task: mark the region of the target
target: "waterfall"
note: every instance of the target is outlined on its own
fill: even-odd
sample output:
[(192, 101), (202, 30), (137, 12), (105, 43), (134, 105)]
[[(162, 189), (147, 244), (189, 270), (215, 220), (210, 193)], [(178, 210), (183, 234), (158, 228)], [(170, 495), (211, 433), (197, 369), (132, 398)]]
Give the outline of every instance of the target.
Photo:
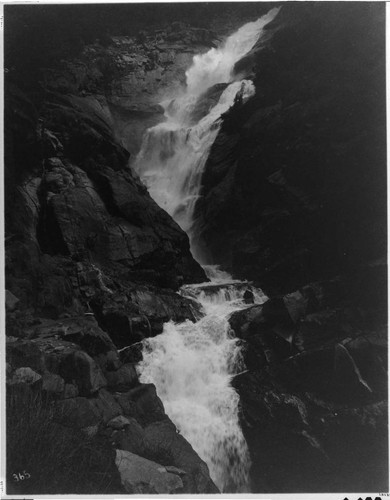
[[(248, 476), (250, 464), (248, 449), (239, 424), (238, 408), (239, 396), (230, 384), (232, 377), (244, 369), (239, 343), (230, 330), (228, 318), (233, 311), (247, 307), (243, 300), (244, 291), (252, 287), (247, 283), (233, 280), (228, 275), (225, 283), (221, 279), (197, 285), (188, 285), (182, 289), (182, 294), (196, 298), (202, 305), (205, 316), (195, 324), (190, 321), (178, 324), (171, 322), (165, 323), (163, 334), (144, 340), (143, 360), (138, 367), (141, 382), (153, 382), (168, 414), (181, 433), (191, 444), (202, 459), (208, 464), (211, 477), (222, 492), (249, 492)], [(261, 303), (267, 299), (260, 290), (256, 290), (255, 301)]]
[(281, 8), (274, 8), (256, 21), (247, 23), (229, 37), (221, 47), (217, 48), (213, 48), (205, 54), (195, 56), (191, 68), (186, 72), (187, 86), (187, 90), (189, 94), (199, 95), (214, 85), (220, 83), (226, 83), (230, 81), (234, 64), (250, 51), (261, 36), (263, 28), (276, 17)]
[[(134, 168), (148, 189), (153, 199), (168, 212), (189, 236), (192, 250), (196, 258), (196, 243), (193, 232), (193, 217), (195, 205), (200, 193), (202, 173), (211, 147), (219, 131), (221, 123), (221, 115), (233, 105), (238, 94), (243, 103), (256, 93), (253, 83), (248, 80), (232, 81), (232, 73), (234, 66), (255, 44), (261, 35), (263, 27), (276, 16), (280, 9), (274, 8), (266, 15), (254, 22), (247, 23), (227, 39), (220, 48), (212, 48), (207, 53), (194, 56), (193, 63), (186, 73), (186, 87), (181, 95), (173, 99), (167, 99), (160, 103), (165, 111), (165, 121), (147, 130), (139, 153), (134, 164)], [(193, 112), (199, 99), (207, 90), (219, 83), (228, 84), (218, 101), (198, 123), (193, 124)]]
[[(232, 378), (244, 369), (239, 342), (233, 335), (229, 327), (229, 317), (232, 312), (249, 306), (243, 295), (250, 290), (249, 295), (254, 303), (262, 304), (267, 299), (261, 290), (255, 288), (248, 282), (236, 280), (217, 266), (203, 266), (210, 282), (183, 286), (180, 293), (202, 305), (204, 316), (198, 322), (166, 323), (162, 334), (144, 340), (143, 359), (138, 366), (141, 383), (154, 383), (168, 414), (179, 430), (209, 467), (211, 477), (222, 492), (248, 492), (250, 460), (248, 449), (239, 424), (239, 396), (231, 385)], [(261, 35), (263, 27), (275, 17), (280, 9), (275, 8), (258, 20), (245, 25), (227, 39), (221, 47), (194, 57), (192, 66), (186, 71), (187, 85), (182, 94), (173, 99), (166, 99), (161, 103), (165, 111), (165, 121), (147, 130), (134, 167), (156, 202), (169, 213), (189, 236), (193, 254), (197, 259), (193, 217), (195, 204), (200, 194), (202, 173), (211, 147), (219, 131), (222, 115), (237, 101), (244, 102), (255, 94), (254, 84), (248, 80), (233, 81), (232, 76), (233, 65), (253, 47)], [(217, 102), (199, 122), (194, 123), (194, 110), (199, 99), (209, 88), (224, 82), (225, 87)]]
[(148, 130), (143, 140), (142, 146), (134, 167), (141, 179), (147, 187), (152, 198), (171, 215), (192, 240), (192, 221), (195, 205), (200, 192), (203, 169), (207, 159), (209, 151), (218, 133), (220, 125), (220, 116), (230, 108), (238, 91), (242, 89), (244, 101), (254, 94), (254, 87), (251, 81), (243, 80), (239, 82), (235, 82), (228, 86), (222, 94), (218, 102), (206, 116), (195, 125), (189, 126), (192, 111), (196, 103), (192, 95), (185, 96), (173, 105), (164, 103), (167, 120)]

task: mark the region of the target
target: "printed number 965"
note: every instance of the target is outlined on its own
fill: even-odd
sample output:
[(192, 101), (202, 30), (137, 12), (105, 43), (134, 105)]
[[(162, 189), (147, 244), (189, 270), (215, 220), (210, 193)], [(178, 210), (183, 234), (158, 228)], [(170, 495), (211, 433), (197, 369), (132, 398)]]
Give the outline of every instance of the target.
[(21, 481), (25, 480), (30, 478), (31, 476), (28, 472), (24, 471), (22, 472), (24, 473), (17, 473), (13, 474), (14, 481), (18, 482)]

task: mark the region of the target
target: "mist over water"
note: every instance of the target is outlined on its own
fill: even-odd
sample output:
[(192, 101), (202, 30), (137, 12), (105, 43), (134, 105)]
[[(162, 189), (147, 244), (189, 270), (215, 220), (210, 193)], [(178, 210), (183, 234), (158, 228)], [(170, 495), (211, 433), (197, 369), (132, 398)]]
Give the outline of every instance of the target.
[[(220, 48), (212, 48), (207, 53), (194, 56), (193, 63), (186, 73), (186, 86), (182, 95), (174, 99), (164, 100), (161, 104), (165, 111), (165, 121), (147, 130), (141, 148), (133, 167), (147, 187), (154, 200), (169, 213), (189, 236), (193, 253), (197, 258), (197, 244), (194, 233), (193, 220), (194, 208), (200, 193), (202, 173), (211, 147), (219, 131), (221, 123), (221, 115), (233, 105), (239, 91), (244, 102), (256, 93), (253, 83), (248, 80), (232, 81), (232, 74), (234, 66), (257, 42), (265, 25), (277, 15), (279, 9), (275, 8), (258, 20), (246, 24), (228, 38)], [(200, 97), (210, 88), (219, 83), (229, 84), (222, 93), (218, 101), (198, 123), (193, 124), (193, 112)]]
[[(195, 323), (189, 321), (179, 324), (167, 322), (161, 335), (144, 340), (143, 360), (138, 367), (141, 382), (154, 384), (168, 414), (179, 430), (209, 467), (211, 477), (222, 492), (250, 492), (248, 478), (250, 463), (248, 448), (239, 423), (239, 396), (231, 385), (232, 377), (245, 369), (238, 341), (232, 334), (228, 320), (231, 313), (249, 306), (243, 299), (245, 291), (250, 290), (254, 302), (260, 304), (267, 300), (262, 291), (253, 287), (249, 283), (236, 280), (217, 266), (203, 266), (210, 282), (182, 287), (181, 293), (202, 305), (204, 317)], [(244, 102), (256, 93), (251, 80), (232, 81), (232, 68), (255, 44), (261, 35), (263, 27), (277, 15), (279, 9), (272, 9), (266, 16), (245, 25), (227, 39), (221, 47), (194, 57), (193, 64), (186, 73), (187, 85), (181, 96), (162, 102), (165, 112), (165, 121), (147, 131), (134, 167), (155, 201), (170, 214), (189, 236), (193, 254), (200, 262), (193, 220), (195, 204), (200, 194), (202, 173), (211, 147), (219, 131), (222, 115), (234, 104), (237, 97)], [(202, 94), (217, 83), (227, 84), (218, 101), (198, 123), (193, 123), (193, 113)]]
[(209, 88), (218, 83), (226, 83), (230, 82), (233, 68), (238, 61), (251, 50), (260, 37), (263, 28), (275, 18), (280, 9), (274, 8), (256, 21), (247, 23), (229, 37), (221, 47), (211, 49), (205, 54), (194, 56), (193, 65), (186, 73), (187, 89), (187, 93), (199, 96)]
[[(219, 131), (221, 115), (230, 108), (238, 91), (242, 88), (244, 101), (254, 94), (254, 87), (251, 81), (244, 80), (230, 84), (221, 95), (218, 103), (212, 108), (208, 114), (195, 125), (191, 126), (191, 115), (196, 103), (193, 95), (185, 96), (174, 103), (170, 102), (165, 109), (166, 121), (148, 130), (144, 138), (143, 143), (134, 168), (148, 188), (150, 194), (157, 203), (168, 212), (189, 236), (191, 241), (194, 207), (200, 193), (202, 173), (211, 147)], [(196, 245), (192, 240), (193, 250)]]

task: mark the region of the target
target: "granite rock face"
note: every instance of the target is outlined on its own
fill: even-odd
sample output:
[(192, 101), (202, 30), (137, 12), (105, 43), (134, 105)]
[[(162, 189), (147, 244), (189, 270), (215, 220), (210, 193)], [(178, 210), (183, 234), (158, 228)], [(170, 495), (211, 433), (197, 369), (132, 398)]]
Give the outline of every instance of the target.
[[(283, 492), (338, 491), (371, 491), (379, 486), (386, 489), (388, 484), (386, 468), (387, 458), (387, 447), (382, 437), (387, 435), (387, 333), (386, 304), (380, 301), (361, 302), (345, 292), (349, 287), (341, 278), (329, 281), (312, 283), (285, 296), (272, 298), (262, 305), (255, 305), (233, 314), (230, 323), (236, 335), (242, 340), (244, 357), (247, 371), (234, 379), (233, 383), (240, 395), (242, 408), (241, 423), (252, 457), (251, 479), (253, 491)], [(385, 265), (380, 271), (385, 277)]]
[(179, 23), (176, 27), (173, 23), (164, 29), (152, 30), (141, 30), (136, 36), (125, 36), (115, 35), (108, 38), (104, 44), (97, 42), (89, 44), (72, 60), (64, 60), (59, 68), (50, 68), (44, 72), (45, 85), (52, 91), (80, 96), (81, 100), (98, 112), (103, 113), (119, 140), (131, 154), (135, 154), (140, 148), (143, 134), (147, 128), (163, 120), (163, 109), (159, 102), (168, 94), (173, 96), (180, 92), (185, 81), (185, 72), (191, 64), (194, 55), (209, 49), (218, 43), (217, 36), (213, 31), (194, 27), (185, 23)]
[(236, 71), (253, 79), (257, 94), (242, 106), (235, 106), (226, 113), (222, 128), (211, 150), (204, 172), (202, 196), (197, 205), (199, 228), (211, 261), (222, 265), (238, 277), (256, 281), (269, 294), (292, 292), (307, 283), (347, 272), (356, 273), (359, 266), (375, 261), (386, 254), (386, 202), (384, 30), (384, 13), (381, 6), (370, 4), (353, 5), (304, 4), (298, 9), (286, 3), (272, 23), (266, 27), (266, 35), (247, 57), (237, 63)]
[[(107, 123), (70, 96), (57, 96), (44, 103), (42, 117), (38, 120), (33, 107), (20, 92), (9, 87), (10, 94), (7, 100), (7, 132), (6, 191), (7, 287), (20, 302), (16, 305), (20, 310), (31, 306), (41, 317), (56, 317), (67, 310), (72, 312), (83, 307), (74, 296), (78, 295), (85, 306), (95, 295), (104, 294), (115, 299), (118, 289), (141, 282), (175, 290), (185, 281), (204, 281), (204, 272), (191, 256), (187, 237), (167, 214), (157, 206), (127, 166), (128, 154), (116, 141)], [(57, 140), (48, 152), (44, 141), (48, 130)], [(17, 147), (19, 141), (23, 142), (23, 148)], [(20, 125), (15, 117), (20, 116)]]
[[(59, 436), (71, 429), (91, 442), (91, 451), (97, 442), (103, 442), (108, 460), (118, 434), (148, 436), (147, 445), (136, 450), (139, 460), (158, 462), (171, 469), (162, 483), (153, 476), (148, 491), (159, 492), (208, 493), (218, 491), (209, 476), (207, 466), (183, 437), (178, 435), (152, 385), (141, 384), (135, 367), (141, 356), (139, 343), (143, 338), (161, 333), (165, 321), (197, 320), (201, 314), (198, 304), (175, 293), (184, 282), (205, 282), (206, 275), (190, 253), (188, 237), (168, 215), (156, 205), (129, 166), (130, 152), (121, 144), (120, 125), (113, 110), (138, 114), (137, 101), (146, 115), (161, 119), (161, 109), (151, 102), (160, 80), (157, 74), (163, 68), (149, 67), (152, 55), (142, 56), (147, 49), (119, 37), (111, 40), (109, 48), (88, 46), (80, 56), (84, 61), (64, 59), (62, 65), (44, 69), (43, 94), (27, 93), (9, 81), (6, 86), (6, 135), (5, 139), (7, 330), (7, 392), (11, 409), (15, 401), (41, 401), (50, 408), (50, 425), (59, 425)], [(171, 70), (182, 74), (194, 51), (211, 40), (209, 32), (194, 30), (192, 48), (186, 51), (188, 41), (175, 42), (177, 54), (167, 46), (155, 62), (168, 68), (167, 81), (173, 78)], [(106, 68), (98, 75), (96, 68), (103, 53), (117, 68)], [(140, 101), (146, 72), (150, 84), (149, 94)], [(154, 433), (153, 424), (164, 421), (161, 432)], [(129, 349), (134, 343), (136, 358), (129, 361)], [(142, 115), (138, 120), (140, 129), (147, 123)], [(115, 446), (120, 450), (128, 450), (126, 442)], [(125, 59), (134, 50), (135, 62)], [(175, 443), (169, 455), (166, 448), (169, 442)], [(124, 347), (128, 348), (123, 356), (117, 350)], [(130, 135), (126, 147), (134, 140)], [(133, 143), (132, 152), (140, 145)]]
[(180, 493), (183, 489), (183, 483), (179, 474), (173, 474), (167, 471), (166, 468), (154, 462), (142, 458), (129, 452), (121, 450), (116, 450), (116, 463), (120, 472), (122, 482), (127, 493), (137, 494), (143, 494), (147, 493), (154, 494), (165, 494)]

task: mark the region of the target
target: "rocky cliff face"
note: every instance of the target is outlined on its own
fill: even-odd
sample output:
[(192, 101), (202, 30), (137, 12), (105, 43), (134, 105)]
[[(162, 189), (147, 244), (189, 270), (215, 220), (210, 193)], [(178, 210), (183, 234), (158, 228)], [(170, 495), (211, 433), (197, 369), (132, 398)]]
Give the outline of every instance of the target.
[(371, 4), (349, 6), (345, 5), (308, 4), (303, 6), (284, 5), (274, 22), (267, 26), (268, 37), (236, 65), (236, 72), (253, 75), (257, 95), (245, 105), (230, 110), (226, 115), (223, 127), (210, 153), (203, 179), (203, 196), (197, 207), (201, 234), (213, 261), (222, 264), (237, 276), (258, 280), (260, 286), (270, 293), (289, 292), (311, 281), (346, 272), (357, 273), (360, 266), (386, 255), (386, 196), (384, 78), (384, 16), (382, 7)]
[(50, 68), (45, 71), (43, 77), (46, 87), (56, 92), (76, 94), (104, 115), (121, 144), (132, 154), (137, 153), (140, 147), (143, 134), (147, 128), (163, 120), (163, 109), (158, 102), (170, 95), (174, 97), (181, 89), (185, 81), (185, 71), (191, 64), (194, 54), (201, 52), (221, 42), (212, 30), (191, 27), (181, 22), (175, 22), (162, 28), (153, 30), (140, 30), (136, 36), (117, 36), (107, 37), (103, 44), (98, 40), (94, 43), (88, 44), (77, 57), (64, 61), (56, 68)]
[[(370, 300), (360, 294), (360, 300), (350, 292), (350, 284), (340, 278), (308, 284), (298, 290), (234, 314), (230, 320), (233, 330), (242, 341), (247, 372), (235, 378), (234, 384), (241, 397), (242, 411), (241, 422), (252, 456), (251, 477), (254, 491), (282, 492), (339, 491), (371, 491), (388, 487), (387, 470), (387, 446), (384, 438), (387, 434), (387, 324), (386, 305), (380, 295)], [(385, 269), (380, 266), (370, 271), (378, 286), (385, 286)], [(364, 286), (363, 276), (359, 284)]]
[(32, 313), (55, 318), (65, 312), (82, 311), (97, 293), (112, 297), (120, 290), (130, 293), (134, 283), (145, 283), (176, 290), (181, 281), (204, 281), (204, 274), (189, 252), (188, 238), (172, 220), (153, 201), (128, 167), (128, 153), (116, 141), (106, 123), (81, 100), (73, 96), (52, 96), (45, 101), (40, 118), (34, 117), (32, 104), (21, 94), (9, 87), (10, 94), (6, 104), (9, 117), (7, 132), (6, 199), (7, 287), (21, 300), (20, 307), (32, 307)]
[[(139, 146), (139, 134), (149, 123), (161, 119), (157, 89), (168, 82), (179, 85), (193, 51), (210, 42), (210, 32), (200, 29), (188, 30), (183, 41), (183, 25), (173, 25), (170, 35), (156, 32), (160, 45), (150, 45), (150, 34), (142, 32), (135, 38), (112, 38), (107, 48), (97, 43), (85, 46), (80, 55), (44, 70), (40, 93), (22, 91), (12, 74), (6, 84), (6, 159), (5, 163), (6, 205), (7, 365), (8, 395), (8, 433), (27, 455), (26, 443), (18, 441), (17, 425), (22, 401), (36, 410), (31, 413), (42, 419), (41, 427), (45, 427), (44, 413), (51, 416), (47, 424), (59, 438), (73, 428), (81, 443), (89, 439), (95, 454), (103, 447), (102, 476), (109, 470), (113, 479), (103, 492), (157, 493), (217, 491), (209, 476), (207, 465), (201, 460), (166, 415), (153, 385), (140, 384), (134, 367), (140, 358), (139, 343), (143, 338), (161, 333), (165, 321), (195, 320), (201, 316), (197, 304), (175, 293), (182, 283), (206, 281), (203, 269), (192, 259), (187, 236), (167, 214), (155, 204), (129, 166), (129, 157)], [(44, 481), (38, 482), (41, 455), (25, 463), (32, 480), (9, 491), (37, 493), (83, 493), (83, 486), (72, 480), (66, 481), (60, 466)], [(57, 445), (41, 439), (37, 445), (44, 455)], [(11, 485), (14, 464), (10, 450), (8, 471)], [(102, 491), (98, 482), (92, 481), (90, 493)], [(126, 472), (129, 468), (140, 471), (131, 477)], [(113, 471), (114, 462), (120, 473)]]

